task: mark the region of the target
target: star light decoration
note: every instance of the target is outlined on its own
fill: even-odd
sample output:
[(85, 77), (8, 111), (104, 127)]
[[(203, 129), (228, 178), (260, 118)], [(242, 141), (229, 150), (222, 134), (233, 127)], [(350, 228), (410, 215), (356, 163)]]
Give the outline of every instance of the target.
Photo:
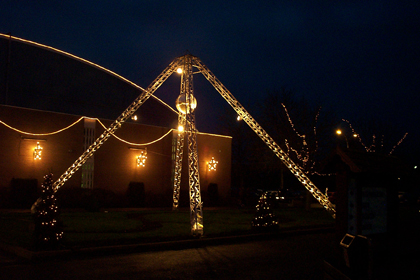
[(216, 171), (216, 166), (217, 168), (218, 161), (215, 160), (213, 156), (212, 159), (207, 163), (208, 165), (208, 171)]
[(34, 155), (34, 160), (41, 160), (42, 147), (40, 145), (38, 141), (37, 144), (36, 148), (34, 148), (33, 157)]
[(143, 150), (139, 156), (137, 156), (137, 167), (145, 167), (145, 163), (147, 158), (147, 150)]

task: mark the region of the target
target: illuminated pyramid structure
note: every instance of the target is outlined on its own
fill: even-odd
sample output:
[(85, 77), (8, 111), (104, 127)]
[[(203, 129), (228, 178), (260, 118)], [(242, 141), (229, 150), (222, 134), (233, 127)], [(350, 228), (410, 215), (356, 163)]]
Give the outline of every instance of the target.
[[(280, 147), (244, 108), (227, 89), (201, 61), (198, 57), (188, 54), (184, 56), (176, 58), (134, 101), (96, 140), (68, 169), (54, 184), (56, 190), (60, 188), (126, 120), (130, 118), (138, 109), (166, 80), (173, 73), (177, 71), (182, 71), (181, 93), (178, 99), (178, 103), (183, 107), (179, 116), (179, 124), (183, 127), (187, 127), (186, 131), (188, 135), (189, 183), (190, 191), (191, 229), (193, 234), (201, 235), (203, 231), (202, 208), (199, 180), (195, 120), (194, 113), (195, 105), (192, 86), (192, 68), (194, 67), (206, 78), (237, 113), (276, 155), (314, 197), (322, 205), (335, 217), (335, 210), (334, 206), (322, 192), (316, 187), (299, 166), (294, 163)], [(175, 175), (174, 198), (174, 206), (177, 207), (179, 198), (179, 186), (182, 161), (183, 132), (178, 133), (178, 150)], [(183, 114), (182, 110), (186, 110)]]
[[(153, 94), (172, 74), (180, 69), (182, 74), (181, 91), (178, 101), (179, 119), (179, 126), (185, 128), (183, 132), (178, 131), (178, 147), (176, 167), (176, 176), (180, 176), (182, 161), (182, 150), (185, 132), (187, 134), (188, 148), (188, 163), (189, 173), (191, 230), (194, 235), (201, 235), (203, 231), (202, 208), (199, 179), (196, 136), (194, 109), (196, 104), (194, 100), (192, 82), (193, 66), (196, 73), (201, 73), (214, 87), (235, 111), (276, 155), (292, 173), (313, 196), (322, 205), (335, 217), (335, 209), (328, 199), (311, 181), (299, 166), (295, 164), (281, 148), (253, 118), (228, 90), (198, 58), (189, 54), (176, 58), (169, 65), (148, 87), (144, 89), (121, 76), (103, 67), (76, 56), (51, 47), (12, 36), (0, 34), (1, 37), (46, 49), (69, 57), (90, 65), (108, 73), (130, 84), (142, 92), (117, 119), (113, 122), (53, 184), (54, 191), (56, 191), (68, 181), (72, 176), (101, 146), (125, 121), (131, 117), (148, 98), (152, 96), (157, 99)], [(178, 207), (180, 177), (175, 177), (174, 192), (174, 207)]]
[[(187, 127), (186, 131), (188, 135), (190, 204), (192, 233), (199, 236), (203, 232), (202, 209), (201, 198), (199, 181), (195, 123), (194, 110), (194, 98), (192, 88), (192, 68), (194, 67), (206, 78), (237, 113), (276, 155), (302, 184), (326, 210), (330, 212), (333, 217), (335, 217), (335, 207), (321, 191), (316, 187), (299, 166), (295, 164), (281, 148), (256, 121), (214, 75), (201, 61), (198, 57), (187, 54), (187, 55), (179, 57), (172, 61), (169, 65), (134, 101), (93, 143), (60, 177), (53, 185), (56, 191), (68, 180), (121, 125), (135, 113), (138, 109), (167, 79), (173, 73), (181, 69), (182, 73), (181, 93), (178, 100), (183, 98), (185, 114), (179, 114), (179, 124), (184, 127)], [(180, 180), (176, 178), (174, 193), (174, 206), (178, 204), (179, 194), (179, 184)], [(183, 145), (183, 133), (179, 133), (178, 148)], [(178, 161), (176, 176), (180, 176), (180, 170), (182, 161)], [(178, 158), (182, 156), (182, 149), (179, 149)]]

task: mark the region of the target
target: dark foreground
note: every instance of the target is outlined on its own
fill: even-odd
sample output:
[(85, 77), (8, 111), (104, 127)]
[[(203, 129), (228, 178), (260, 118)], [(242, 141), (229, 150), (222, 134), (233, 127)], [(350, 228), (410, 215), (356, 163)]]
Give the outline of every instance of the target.
[(289, 236), (260, 241), (256, 241), (238, 244), (210, 246), (191, 249), (136, 253), (125, 255), (101, 256), (62, 260), (55, 260), (28, 263), (4, 265), (0, 267), (0, 279), (103, 279), (259, 279), (323, 279), (323, 260), (332, 250), (334, 233), (318, 233), (312, 234)]
[[(337, 251), (337, 245), (334, 241), (336, 236), (331, 230), (324, 231), (300, 232), (260, 237), (256, 239), (244, 240), (229, 242), (216, 242), (214, 246), (204, 242), (201, 246), (182, 245), (172, 246), (162, 243), (165, 248), (158, 246), (157, 251), (144, 251), (137, 247), (137, 253), (129, 253), (119, 250), (119, 254), (94, 250), (93, 252), (84, 251), (66, 256), (60, 255), (47, 258), (36, 258), (31, 261), (17, 258), (4, 252), (0, 252), (0, 279), (155, 279), (345, 279), (349, 278), (329, 278), (331, 271), (324, 267), (332, 267), (325, 264), (338, 264), (343, 261), (343, 255), (341, 250)], [(420, 279), (420, 258), (414, 252), (418, 251), (416, 246), (410, 246), (391, 255), (389, 264), (378, 263), (373, 278), (350, 278), (355, 279)]]

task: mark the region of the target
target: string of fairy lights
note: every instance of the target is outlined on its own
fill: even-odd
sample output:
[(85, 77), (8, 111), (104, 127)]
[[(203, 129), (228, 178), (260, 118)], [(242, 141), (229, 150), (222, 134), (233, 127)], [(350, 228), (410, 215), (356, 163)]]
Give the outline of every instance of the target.
[(389, 154), (390, 156), (394, 151), (404, 140), (407, 136), (408, 134), (408, 133), (407, 131), (402, 138), (394, 145)]
[(80, 117), (80, 118), (68, 126), (63, 128), (56, 131), (45, 133), (37, 133), (27, 132), (23, 131), (11, 126), (4, 122), (5, 121), (0, 120), (0, 123), (9, 128), (19, 133), (32, 136), (47, 136), (57, 134), (66, 130), (70, 128), (78, 123), (82, 120), (88, 117)]
[(44, 181), (41, 186), (42, 189), (41, 196), (34, 204), (31, 209), (33, 212), (35, 228), (33, 233), (34, 245), (37, 248), (48, 248), (50, 249), (59, 245), (64, 233), (62, 227), (62, 225), (59, 220), (59, 214), (56, 195), (55, 197), (53, 186), (52, 173), (45, 175), (44, 177)]
[[(57, 189), (65, 183), (86, 161), (113, 133), (130, 116), (134, 113), (136, 109), (144, 103), (153, 93), (172, 73), (179, 62), (180, 58), (175, 59), (150, 85), (146, 90), (115, 73), (103, 67), (91, 62), (73, 55), (48, 46), (11, 36), (11, 35), (0, 34), (0, 36), (11, 41), (16, 41), (32, 45), (52, 51), (90, 65), (96, 68), (106, 72), (130, 84), (139, 89), (142, 93), (136, 99), (120, 116), (83, 154), (80, 158), (76, 160), (58, 180), (54, 184), (54, 188)], [(306, 175), (304, 171), (295, 163), (288, 156), (256, 121), (252, 117), (230, 92), (197, 57), (192, 57), (192, 63), (215, 88), (222, 96), (261, 139), (280, 159), (295, 176), (330, 213), (335, 217), (335, 208)]]
[[(44, 136), (49, 136), (57, 134), (65, 131), (76, 125), (76, 124), (85, 119), (89, 119), (97, 121), (105, 130), (109, 129), (97, 118), (92, 118), (83, 116), (71, 124), (63, 128), (59, 129), (55, 131), (43, 133), (35, 133), (22, 130), (12, 126), (1, 120), (0, 119), (0, 124), (1, 124), (10, 129), (21, 134), (31, 136), (37, 137)], [(148, 146), (158, 142), (162, 140), (176, 129), (171, 128), (165, 133), (161, 136), (151, 141), (144, 143), (136, 143), (128, 141), (119, 137), (113, 133), (110, 133), (113, 137), (121, 142), (126, 144), (130, 146)], [(145, 167), (148, 152), (146, 147), (145, 149), (133, 149), (136, 150), (140, 150), (140, 154), (136, 158), (136, 165), (139, 167)], [(41, 160), (42, 156), (42, 152), (43, 148), (38, 141), (33, 151), (33, 156), (34, 160)], [(216, 171), (216, 167), (218, 163), (213, 157), (207, 164), (209, 171)], [(214, 135), (207, 133), (201, 133), (199, 134)], [(149, 151), (149, 152), (154, 153), (153, 151)], [(36, 138), (32, 140), (37, 140)]]
[[(370, 146), (366, 145), (362, 140), (360, 134), (356, 132), (356, 131), (352, 125), (349, 120), (343, 119), (341, 120), (346, 123), (349, 127), (352, 133), (353, 137), (354, 138), (363, 146), (367, 153), (368, 152), (376, 152), (377, 144), (377, 138), (375, 134), (372, 135), (372, 142)], [(388, 155), (392, 155), (396, 148), (401, 145), (401, 144), (406, 138), (408, 134), (408, 132), (406, 132), (403, 136), (393, 147), (388, 154)], [(380, 148), (383, 149), (384, 147), (384, 140), (385, 136), (381, 134), (380, 143)]]
[[(138, 85), (133, 82), (114, 72), (104, 67), (85, 59), (64, 51), (58, 49), (53, 47), (42, 44), (36, 42), (5, 34), (0, 33), (0, 37), (11, 41), (15, 41), (31, 45), (57, 53), (62, 55), (89, 65), (107, 73), (129, 84), (142, 91), (144, 91), (144, 89)], [(152, 99), (153, 98), (168, 108), (175, 113), (178, 114), (176, 110), (160, 99), (156, 95), (151, 95)]]
[[(11, 41), (16, 41), (27, 44), (36, 46), (40, 48), (48, 50), (65, 56), (76, 60), (89, 65), (116, 77), (121, 80), (129, 84), (142, 91), (144, 91), (144, 89), (138, 85), (118, 74), (104, 67), (90, 61), (77, 56), (67, 52), (57, 49), (53, 47), (42, 44), (28, 40), (0, 33), (0, 37), (2, 37)], [(80, 121), (86, 117), (81, 117), (81, 118), (69, 126), (54, 132), (48, 133), (27, 133), (14, 128), (8, 125), (0, 120), (2, 124), (20, 133), (33, 136), (44, 136), (56, 134), (61, 132), (71, 127), (76, 124)], [(115, 138), (125, 143), (136, 146), (143, 146), (152, 144), (159, 141), (173, 131), (171, 130), (164, 135), (158, 139), (148, 143), (132, 143), (124, 140), (112, 133)], [(41, 160), (41, 154), (42, 148), (37, 142), (37, 146), (34, 150), (34, 160)], [(166, 103), (154, 95), (150, 96), (168, 108), (175, 113), (178, 114), (178, 112)], [(146, 157), (144, 153), (143, 153), (137, 157), (137, 162), (145, 162)], [(106, 128), (97, 118), (96, 120), (106, 129)], [(139, 166), (145, 166), (140, 164)]]
[(194, 59), (194, 65), (222, 96), (225, 100), (236, 112), (240, 117), (257, 135), (268, 147), (275, 154), (300, 182), (312, 195), (334, 218), (336, 214), (335, 207), (323, 193), (319, 190), (302, 169), (299, 165), (295, 164), (294, 162), (283, 150), (246, 110), (232, 94), (217, 78), (196, 56)]
[[(69, 129), (78, 123), (86, 118), (89, 119), (93, 119), (83, 116), (71, 124), (61, 129), (52, 132), (42, 133), (34, 133), (21, 130), (10, 125), (0, 120), (0, 123), (8, 128), (17, 132), (21, 134), (38, 137), (41, 136), (47, 136), (54, 135)], [(144, 143), (136, 143), (130, 142), (119, 137), (112, 133), (113, 137), (122, 142), (131, 146), (147, 146), (155, 143), (163, 139), (175, 129), (171, 129), (165, 133), (161, 136), (154, 140)], [(145, 150), (141, 150), (139, 155), (136, 158), (137, 166), (144, 168), (147, 157), (147, 147)], [(41, 160), (42, 151), (43, 149), (38, 141), (33, 153), (34, 160)], [(95, 120), (106, 130), (108, 128), (97, 118), (92, 118)]]
[[(335, 217), (335, 208), (328, 199), (311, 181), (307, 176), (313, 168), (313, 164), (309, 169), (308, 165), (311, 161), (310, 156), (312, 152), (308, 147), (305, 135), (301, 134), (296, 130), (287, 110), (283, 104), (283, 106), (293, 130), (302, 141), (302, 149), (299, 151), (288, 145), (288, 153), (284, 153), (280, 147), (255, 120), (226, 88), (202, 62), (197, 57), (192, 57), (194, 65), (216, 89), (238, 114), (262, 140), (276, 155), (295, 176), (330, 213)], [(36, 46), (68, 57), (79, 61), (106, 72), (111, 75), (116, 77), (140, 90), (142, 93), (108, 129), (98, 119), (98, 121), (106, 130), (64, 174), (54, 183), (53, 188), (57, 189), (77, 171), (86, 161), (108, 138), (111, 135), (120, 141), (133, 146), (146, 146), (161, 140), (173, 131), (169, 131), (162, 136), (148, 143), (132, 143), (115, 136), (114, 131), (146, 101), (151, 96), (178, 114), (174, 109), (152, 94), (172, 73), (179, 59), (175, 60), (162, 73), (146, 90), (121, 76), (101, 66), (71, 54), (45, 45), (4, 34), (0, 34), (0, 36), (11, 41), (15, 41)], [(36, 136), (41, 136), (52, 135), (63, 131), (73, 126), (84, 118), (84, 116), (74, 123), (58, 131), (47, 133), (29, 133), (13, 128), (1, 121), (0, 122), (6, 126), (22, 134)], [(368, 152), (374, 152), (376, 148), (376, 137), (374, 134), (372, 140), (372, 145), (369, 147), (365, 146), (358, 135), (359, 140)], [(147, 149), (142, 151), (142, 158), (138, 159), (138, 166), (143, 166), (147, 157)], [(34, 150), (34, 157), (41, 157), (42, 148), (37, 141), (37, 146)], [(295, 153), (302, 166), (295, 164), (289, 156), (290, 153)], [(215, 170), (217, 161), (213, 159), (209, 162), (209, 170)], [(407, 135), (406, 133), (403, 138), (395, 145), (390, 154), (400, 145)], [(383, 145), (383, 135), (380, 141), (380, 145)], [(315, 118), (316, 123), (318, 119), (319, 111)], [(316, 124), (313, 131), (316, 137)], [(210, 163), (215, 167), (210, 167)]]
[(292, 120), (287, 108), (282, 102), (281, 104), (286, 115), (286, 117), (292, 129), (296, 136), (302, 140), (302, 147), (300, 151), (291, 146), (288, 140), (286, 138), (284, 141), (286, 149), (286, 153), (289, 157), (293, 153), (296, 157), (300, 164), (299, 164), (303, 171), (304, 172), (309, 175), (330, 176), (335, 175), (331, 173), (327, 174), (321, 173), (315, 170), (316, 161), (311, 159), (311, 154), (313, 154), (318, 150), (319, 146), (318, 140), (316, 136), (317, 136), (317, 125), (321, 109), (320, 106), (314, 118), (314, 122), (315, 124), (313, 128), (314, 138), (314, 146), (315, 148), (311, 150), (308, 145), (305, 134), (299, 133), (295, 125)]
[[(317, 131), (317, 124), (321, 108), (320, 107), (315, 116), (315, 124), (313, 128), (314, 138), (314, 143), (315, 147), (312, 152), (308, 146), (305, 135), (300, 133), (299, 132), (293, 122), (288, 111), (287, 107), (282, 103), (283, 108), (290, 126), (297, 137), (301, 139), (302, 143), (302, 147), (300, 150), (293, 148), (287, 139), (284, 140), (287, 155), (289, 156), (293, 153), (300, 164), (301, 168), (307, 174), (312, 175), (327, 176), (331, 176), (335, 174), (325, 174), (315, 171), (315, 161), (311, 159), (311, 153), (315, 152), (318, 148)], [(342, 119), (349, 127), (353, 136), (362, 146), (366, 152), (375, 152), (379, 146), (382, 150), (384, 147), (384, 134), (381, 137), (379, 142), (375, 134), (372, 135), (372, 141), (370, 145), (366, 145), (362, 140), (361, 136), (356, 131), (350, 122), (346, 119)], [(396, 148), (404, 141), (408, 134), (409, 133), (405, 133), (401, 139), (396, 143), (388, 154), (388, 155), (392, 155)]]
[[(42, 133), (36, 133), (24, 131), (16, 128), (8, 124), (1, 120), (0, 119), (0, 123), (9, 128), (19, 133), (31, 136), (48, 136), (60, 133), (70, 128), (78, 123), (82, 120), (85, 119), (92, 119), (98, 121), (98, 122), (104, 129), (108, 129), (107, 128), (98, 118), (93, 118), (82, 116), (84, 117), (81, 117), (76, 121), (66, 127), (63, 128), (52, 132)], [(150, 145), (159, 141), (166, 137), (167, 135), (171, 133), (174, 129), (170, 129), (170, 130), (161, 136), (154, 140), (149, 142), (143, 143), (136, 143), (130, 142), (121, 138), (117, 136), (113, 133), (112, 134), (116, 139), (124, 143), (135, 146), (143, 146)]]

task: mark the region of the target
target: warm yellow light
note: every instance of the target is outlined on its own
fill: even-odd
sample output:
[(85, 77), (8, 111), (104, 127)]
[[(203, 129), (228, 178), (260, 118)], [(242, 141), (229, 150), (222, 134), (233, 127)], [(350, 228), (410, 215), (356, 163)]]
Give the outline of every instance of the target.
[(191, 113), (195, 110), (197, 106), (197, 102), (195, 98), (191, 93), (189, 96), (189, 100), (187, 100), (187, 95), (185, 94), (180, 94), (176, 101), (176, 107), (180, 113), (184, 114)]
[(184, 128), (181, 124), (178, 128), (178, 132), (182, 133), (184, 130)]
[(132, 120), (137, 121), (138, 119), (137, 115), (133, 115), (131, 118)]
[(202, 231), (203, 229), (203, 224), (199, 223), (200, 222), (196, 222), (195, 224), (194, 222), (193, 228), (192, 226), (193, 231)]
[(339, 135), (343, 134), (342, 133), (342, 132), (339, 128), (337, 131), (336, 129), (336, 134)]
[(147, 150), (141, 151), (141, 153), (138, 157), (137, 155), (137, 167), (145, 167), (145, 163), (147, 158)]
[(181, 74), (183, 72), (182, 68), (179, 68), (176, 70), (178, 74)]
[(37, 144), (36, 148), (34, 148), (34, 154), (33, 152), (34, 160), (41, 160), (42, 147), (40, 145), (38, 141)]
[(358, 136), (358, 134), (354, 133), (353, 136), (355, 138), (359, 137)]
[[(97, 64), (91, 62), (87, 60), (74, 55), (52, 47), (31, 41), (16, 37), (5, 34), (0, 33), (0, 37), (6, 38), (8, 40), (13, 40), (26, 43), (27, 44), (34, 45), (38, 47), (52, 51), (69, 57), (85, 63), (99, 69), (116, 77), (130, 84), (136, 88), (142, 90), (140, 91), (144, 91), (144, 89), (138, 85), (116, 73), (112, 71)], [(160, 99), (154, 95), (151, 95), (152, 99), (153, 98), (164, 105), (168, 108), (176, 113), (176, 111), (170, 106)], [(181, 68), (181, 72), (182, 74), (182, 70)]]
[(242, 118), (239, 114), (237, 117), (237, 121), (241, 121), (242, 119)]
[(207, 163), (208, 165), (208, 171), (216, 171), (216, 166), (217, 168), (218, 161), (215, 160), (213, 156), (211, 160), (211, 161)]
[(15, 131), (26, 135), (37, 136), (44, 136), (56, 134), (68, 129), (76, 124), (85, 118), (87, 117), (80, 117), (79, 119), (70, 125), (66, 127), (59, 130), (53, 132), (43, 133), (36, 133), (26, 132), (13, 127), (0, 120), (0, 123), (9, 128)]

